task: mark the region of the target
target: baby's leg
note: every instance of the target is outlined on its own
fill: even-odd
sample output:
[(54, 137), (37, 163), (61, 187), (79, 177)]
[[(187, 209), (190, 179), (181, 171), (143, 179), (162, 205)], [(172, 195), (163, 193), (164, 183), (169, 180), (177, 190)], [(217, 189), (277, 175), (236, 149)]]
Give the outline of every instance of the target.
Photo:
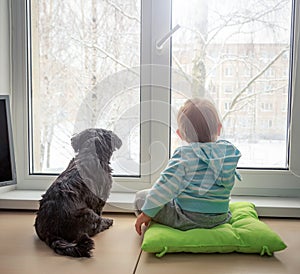
[(149, 193), (150, 189), (146, 189), (144, 190), (138, 191), (136, 194), (134, 203), (135, 213), (137, 217), (141, 212), (141, 209), (143, 206), (145, 202), (147, 194)]
[(182, 230), (186, 230), (192, 228), (196, 225), (194, 222), (187, 218), (179, 206), (174, 203), (174, 201), (172, 201), (164, 205), (164, 206), (153, 218), (154, 221), (174, 228)]

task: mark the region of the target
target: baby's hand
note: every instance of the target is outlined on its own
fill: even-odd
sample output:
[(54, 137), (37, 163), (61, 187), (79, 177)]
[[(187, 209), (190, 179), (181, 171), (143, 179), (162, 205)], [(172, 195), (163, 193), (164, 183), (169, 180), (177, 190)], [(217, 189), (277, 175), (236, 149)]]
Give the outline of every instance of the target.
[(138, 215), (135, 225), (136, 232), (140, 235), (142, 234), (142, 228), (141, 230), (142, 224), (146, 224), (144, 225), (148, 226), (151, 220), (151, 217), (150, 217), (144, 213), (143, 212), (139, 215)]

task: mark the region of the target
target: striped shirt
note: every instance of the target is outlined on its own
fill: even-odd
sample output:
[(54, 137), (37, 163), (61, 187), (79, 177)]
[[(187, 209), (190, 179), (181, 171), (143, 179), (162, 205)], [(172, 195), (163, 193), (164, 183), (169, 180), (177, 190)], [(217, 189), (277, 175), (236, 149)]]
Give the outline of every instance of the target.
[(154, 217), (164, 205), (173, 200), (184, 210), (201, 213), (212, 213), (219, 214), (228, 212), (230, 195), (232, 189), (235, 181), (235, 175), (241, 181), (240, 175), (236, 171), (238, 161), (241, 156), (240, 152), (234, 145), (229, 142), (221, 139), (220, 141), (208, 143), (191, 143), (185, 146), (182, 146), (176, 149), (166, 168), (151, 189), (141, 210), (150, 217)]

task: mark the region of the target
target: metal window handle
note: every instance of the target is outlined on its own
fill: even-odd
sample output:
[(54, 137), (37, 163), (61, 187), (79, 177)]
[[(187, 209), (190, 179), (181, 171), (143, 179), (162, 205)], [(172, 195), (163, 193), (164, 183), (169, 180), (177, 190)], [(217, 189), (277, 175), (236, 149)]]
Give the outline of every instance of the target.
[(167, 33), (158, 41), (156, 43), (156, 49), (158, 50), (162, 50), (165, 44), (171, 37), (180, 27), (180, 25), (178, 24)]

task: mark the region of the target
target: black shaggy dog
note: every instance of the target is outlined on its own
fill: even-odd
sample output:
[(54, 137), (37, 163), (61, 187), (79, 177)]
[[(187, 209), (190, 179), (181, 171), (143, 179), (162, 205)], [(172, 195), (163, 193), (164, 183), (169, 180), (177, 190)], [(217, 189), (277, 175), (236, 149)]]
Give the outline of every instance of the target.
[(94, 242), (90, 237), (112, 226), (113, 220), (101, 217), (102, 210), (110, 193), (112, 182), (110, 163), (110, 159), (113, 152), (121, 147), (122, 143), (118, 136), (111, 131), (92, 128), (83, 131), (71, 138), (71, 143), (77, 155), (70, 162), (66, 170), (61, 173), (42, 197), (34, 225), (39, 238), (52, 248), (58, 254), (76, 257), (91, 257), (91, 251), (94, 247)]

